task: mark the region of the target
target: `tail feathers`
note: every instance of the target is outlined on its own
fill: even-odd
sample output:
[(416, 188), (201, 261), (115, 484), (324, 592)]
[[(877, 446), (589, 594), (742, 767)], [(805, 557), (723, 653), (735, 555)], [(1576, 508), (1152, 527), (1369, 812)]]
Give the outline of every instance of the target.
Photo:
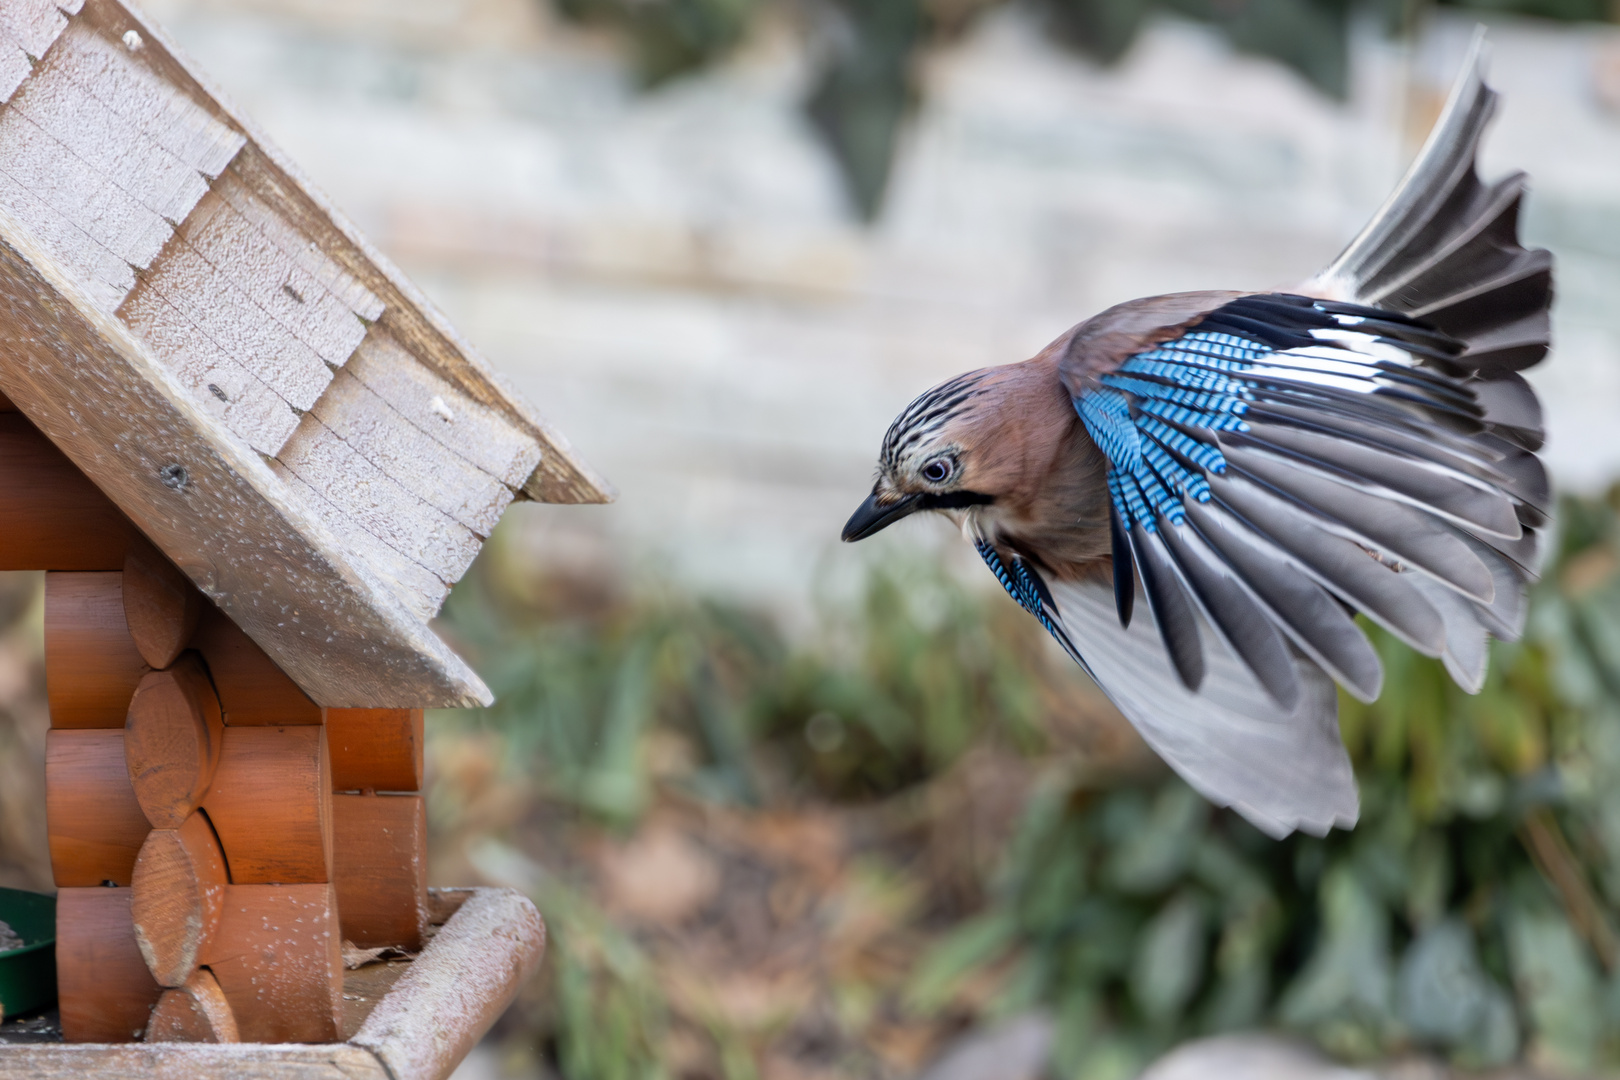
[[(1474, 163), (1480, 139), (1495, 110), (1496, 94), (1483, 82), (1484, 36), (1480, 29), (1439, 121), (1405, 178), (1367, 226), (1309, 287), (1319, 294), (1393, 310), (1421, 319), (1467, 344), (1462, 354), (1442, 363), (1456, 374), (1490, 381), (1534, 365), (1546, 355), (1550, 339), (1548, 312), (1552, 297), (1552, 256), (1544, 250), (1523, 248), (1518, 239), (1519, 213), (1525, 189), (1524, 174), (1515, 174), (1487, 187), (1479, 179)], [(1534, 430), (1509, 433), (1517, 441), (1540, 440), (1539, 422)]]

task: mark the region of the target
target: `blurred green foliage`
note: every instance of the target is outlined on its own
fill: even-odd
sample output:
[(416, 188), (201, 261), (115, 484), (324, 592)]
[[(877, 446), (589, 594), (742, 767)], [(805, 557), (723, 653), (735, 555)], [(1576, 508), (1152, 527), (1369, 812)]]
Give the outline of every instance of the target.
[[(975, 911), (955, 921), (908, 976), (905, 1007), (919, 1017), (954, 1010), (991, 1018), (1043, 1007), (1059, 1018), (1056, 1075), (1077, 1080), (1127, 1076), (1174, 1043), (1195, 1034), (1273, 1026), (1306, 1034), (1337, 1055), (1355, 1060), (1421, 1048), (1474, 1068), (1525, 1058), (1560, 1074), (1620, 1066), (1620, 949), (1611, 917), (1620, 902), (1620, 496), (1563, 502), (1559, 546), (1533, 598), (1525, 639), (1495, 646), (1487, 685), (1477, 697), (1459, 692), (1437, 664), (1372, 631), (1388, 674), (1378, 703), (1341, 699), (1341, 727), (1359, 773), (1363, 812), (1356, 830), (1274, 842), (1169, 776), (1107, 776), (1081, 758), (1052, 756), (1047, 719), (1056, 705), (1037, 627), (1003, 597), (966, 592), (935, 570), (874, 571), (864, 603), (846, 613), (829, 612), (816, 639), (792, 644), (765, 621), (719, 605), (675, 598), (571, 614), (509, 599), (487, 573), (453, 597), (448, 618), (499, 694), (500, 704), (476, 721), (504, 730), (545, 791), (611, 823), (630, 824), (652, 799), (651, 732), (678, 729), (702, 754), (680, 780), (690, 797), (744, 804), (885, 799), (932, 780), (985, 740), (1048, 761)], [(574, 1080), (660, 1075), (654, 1036), (664, 1014), (631, 941), (569, 893), (546, 894), (562, 961), (557, 1038)]]
[[(565, 17), (614, 28), (629, 44), (640, 79), (648, 88), (720, 61), (745, 39), (754, 21), (768, 10), (790, 11), (807, 29), (819, 60), (815, 82), (804, 104), (808, 115), (842, 170), (852, 204), (863, 219), (872, 220), (879, 212), (899, 133), (915, 97), (914, 69), (923, 48), (958, 36), (980, 12), (1012, 0), (808, 0), (790, 7), (779, 0), (554, 0)], [(1302, 0), (1024, 0), (1054, 40), (1101, 64), (1120, 60), (1151, 17), (1160, 12), (1204, 22), (1218, 29), (1236, 49), (1286, 64), (1326, 95), (1341, 99), (1347, 91), (1349, 26), (1356, 10), (1365, 10), (1394, 33), (1410, 31), (1428, 5), (1422, 0)], [(1613, 21), (1616, 9), (1610, 0), (1442, 0), (1448, 5), (1486, 13), (1517, 14), (1568, 21)]]
[(647, 805), (652, 790), (643, 736), (660, 724), (686, 735), (701, 757), (682, 782), (700, 797), (758, 804), (766, 771), (796, 789), (844, 799), (883, 796), (939, 773), (975, 741), (992, 735), (1029, 750), (1040, 744), (1043, 633), (1017, 611), (966, 592), (931, 566), (873, 572), (858, 608), (824, 612), (816, 647), (792, 648), (771, 620), (723, 604), (680, 596), (570, 610), (502, 595), (502, 582), (480, 573), (452, 596), (444, 614), (498, 698), (481, 720), (507, 733), (516, 757), (541, 763), (538, 782), (546, 792), (619, 824), (633, 821)]

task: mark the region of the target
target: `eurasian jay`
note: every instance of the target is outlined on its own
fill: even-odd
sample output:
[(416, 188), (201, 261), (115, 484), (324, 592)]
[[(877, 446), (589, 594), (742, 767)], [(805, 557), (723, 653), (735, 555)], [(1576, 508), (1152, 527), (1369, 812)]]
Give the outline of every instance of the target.
[(1381, 660), (1352, 617), (1359, 613), (1444, 667), (1462, 688), (1477, 693), (1485, 677), (1488, 638), (1517, 639), (1550, 505), (1539, 402), (1519, 373), (1548, 352), (1552, 256), (1517, 242), (1523, 173), (1483, 185), (1474, 158), (1497, 95), (1482, 82), (1482, 43), (1477, 40), (1438, 123), (1401, 185), (1332, 265), (1292, 293), (1194, 292), (1124, 302), (1077, 325), (1028, 361), (969, 372), (922, 394), (897, 417), (883, 440), (874, 490), (846, 524), (842, 539), (855, 542), (918, 510), (942, 511), (956, 522), (1010, 595), (1040, 622), (1178, 773), (1213, 802), (1232, 807), (1270, 835), (1353, 826), (1360, 810), (1356, 781), (1338, 730), (1335, 681), (1363, 702), (1380, 694)]

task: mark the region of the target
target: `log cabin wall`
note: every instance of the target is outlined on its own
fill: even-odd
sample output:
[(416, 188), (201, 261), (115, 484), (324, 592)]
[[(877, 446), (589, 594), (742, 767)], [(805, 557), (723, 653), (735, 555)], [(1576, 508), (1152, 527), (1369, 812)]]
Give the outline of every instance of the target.
[(426, 917), (422, 710), (321, 708), (309, 699), (248, 637), (193, 587), (23, 416), (0, 397), (0, 569), (44, 569), (47, 689), (52, 719), (46, 762), (47, 817), (54, 877), (59, 890), (58, 959), (63, 1033), (71, 1041), (122, 1042), (136, 1040), (319, 1042), (336, 1040), (341, 1016), (342, 943), (420, 949)]

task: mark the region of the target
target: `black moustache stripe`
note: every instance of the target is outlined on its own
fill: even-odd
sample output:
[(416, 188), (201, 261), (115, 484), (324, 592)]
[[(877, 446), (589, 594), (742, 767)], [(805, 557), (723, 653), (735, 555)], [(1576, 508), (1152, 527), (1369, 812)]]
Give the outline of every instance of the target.
[(919, 508), (928, 510), (965, 508), (976, 505), (988, 505), (994, 503), (994, 496), (970, 491), (960, 491), (941, 494), (926, 494), (919, 501)]

